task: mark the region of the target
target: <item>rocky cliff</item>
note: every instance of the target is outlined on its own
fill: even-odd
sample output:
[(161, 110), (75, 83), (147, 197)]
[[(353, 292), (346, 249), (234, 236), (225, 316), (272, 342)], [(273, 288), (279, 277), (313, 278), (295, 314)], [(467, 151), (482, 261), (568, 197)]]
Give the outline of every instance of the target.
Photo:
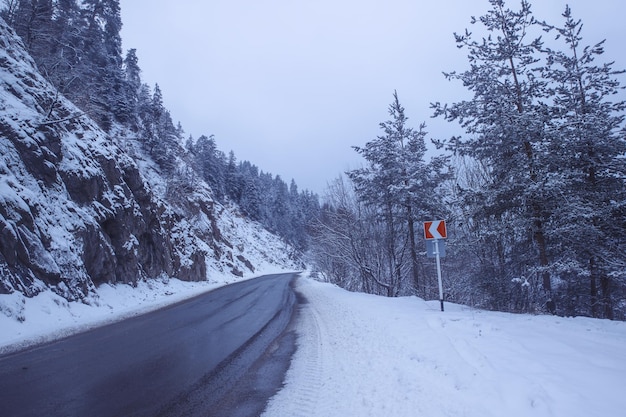
[(204, 280), (212, 269), (239, 275), (256, 268), (250, 259), (263, 259), (289, 267), (296, 266), (287, 258), (276, 260), (260, 246), (268, 244), (242, 239), (235, 225), (236, 213), (216, 203), (206, 183), (196, 181), (173, 199), (167, 189), (172, 187), (160, 174), (158, 168), (141, 150), (141, 140), (118, 126), (105, 133), (88, 117), (56, 91), (37, 70), (18, 37), (0, 19), (0, 294), (18, 291), (30, 297), (48, 287), (69, 300), (83, 299), (101, 283), (134, 283), (138, 280), (166, 276), (187, 280)]

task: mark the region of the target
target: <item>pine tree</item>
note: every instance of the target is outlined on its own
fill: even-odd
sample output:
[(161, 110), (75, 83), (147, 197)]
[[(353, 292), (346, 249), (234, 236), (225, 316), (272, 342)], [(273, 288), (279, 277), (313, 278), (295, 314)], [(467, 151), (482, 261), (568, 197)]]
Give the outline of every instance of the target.
[[(548, 63), (544, 76), (552, 82), (550, 92), (553, 100), (550, 106), (552, 142), (548, 150), (551, 155), (551, 175), (559, 181), (562, 191), (554, 197), (558, 200), (554, 217), (554, 234), (561, 242), (561, 260), (556, 268), (568, 286), (564, 302), (568, 308), (568, 314), (588, 314), (594, 317), (613, 318), (612, 288), (624, 278), (626, 221), (624, 208), (626, 204), (626, 165), (623, 158), (626, 153), (626, 139), (623, 128), (625, 100), (611, 101), (621, 89), (616, 76), (624, 72), (612, 70), (612, 63), (598, 64), (598, 60), (604, 52), (603, 41), (591, 46), (581, 47), (581, 21), (573, 19), (570, 7), (565, 7), (563, 28), (542, 24), (547, 31), (556, 32), (556, 38), (564, 43), (565, 51), (547, 49)], [(580, 300), (586, 300), (587, 311), (581, 310)], [(574, 299), (579, 300), (575, 305), (570, 302)]]
[(243, 212), (253, 220), (261, 220), (261, 203), (260, 192), (257, 179), (253, 177), (245, 177), (244, 181), (242, 194), (240, 202), (240, 206)]
[(198, 138), (194, 147), (194, 152), (196, 163), (199, 168), (201, 176), (209, 185), (213, 191), (215, 196), (218, 200), (222, 199), (225, 193), (225, 182), (224, 175), (225, 169), (223, 159), (218, 149), (213, 134), (209, 137), (203, 135)]
[(259, 179), (259, 169), (248, 161), (239, 162), (238, 171), (241, 181), (241, 197), (239, 203), (241, 210), (250, 218), (257, 221), (261, 220), (261, 203)]
[(34, 57), (39, 66), (43, 60), (44, 61), (53, 40), (51, 37), (53, 34), (53, 5), (52, 0), (17, 0), (12, 4), (8, 4), (3, 13), (3, 17), (12, 26), (23, 41), (29, 53)]
[(84, 26), (82, 30), (82, 58), (79, 62), (78, 69), (78, 76), (80, 80), (80, 97), (81, 107), (87, 112), (107, 131), (110, 127), (113, 119), (121, 120), (127, 112), (124, 93), (124, 79), (120, 33), (122, 24), (119, 4), (119, 0), (84, 0), (81, 12)]
[(280, 175), (276, 175), (273, 181), (271, 189), (271, 198), (268, 208), (270, 229), (282, 236), (286, 236), (288, 232), (289, 220), (289, 193), (287, 184), (282, 179)]
[(141, 75), (141, 70), (139, 66), (136, 49), (129, 49), (123, 61), (124, 79), (124, 90), (123, 94), (125, 98), (127, 113), (123, 118), (128, 122), (129, 126), (135, 130), (139, 128), (139, 98), (142, 86)]
[(80, 9), (75, 0), (59, 0), (55, 2), (56, 7), (53, 28), (52, 42), (47, 60), (43, 64), (43, 72), (48, 80), (65, 96), (72, 100), (78, 96), (79, 91), (76, 87), (78, 76), (77, 69), (82, 58), (82, 42), (81, 35), (83, 23), (80, 17)]
[(444, 180), (445, 166), (445, 158), (437, 158), (428, 165), (424, 160), (426, 151), (425, 138), (426, 134), (424, 123), (417, 131), (407, 125), (408, 120), (398, 98), (397, 92), (394, 92), (394, 99), (389, 108), (391, 119), (380, 124), (384, 134), (366, 144), (364, 148), (354, 147), (364, 157), (368, 165), (364, 168), (349, 172), (348, 175), (355, 185), (357, 194), (363, 201), (376, 207), (387, 228), (386, 238), (390, 272), (399, 287), (406, 287), (410, 285), (404, 282), (404, 253), (408, 242), (412, 285), (416, 289), (420, 289), (418, 253), (415, 229), (419, 220), (442, 214), (442, 206), (437, 198), (436, 187)]
[(228, 159), (224, 176), (225, 178), (225, 182), (224, 186), (226, 194), (234, 201), (238, 203), (241, 201), (243, 184), (240, 176), (234, 151), (231, 150), (228, 155)]
[(490, 0), (491, 10), (478, 19), (472, 18), (472, 24), (482, 23), (488, 35), (480, 40), (474, 40), (473, 34), (466, 30), (463, 35), (455, 34), (458, 46), (468, 50), (471, 67), (468, 71), (447, 73), (447, 78), (461, 81), (474, 95), (472, 99), (455, 103), (449, 106), (434, 105), (436, 115), (443, 115), (449, 121), (458, 121), (466, 130), (467, 138), (455, 138), (448, 143), (450, 149), (460, 155), (472, 157), (485, 166), (488, 176), (480, 189), (463, 190), (464, 204), (472, 207), (472, 216), (476, 222), (488, 223), (496, 229), (498, 224), (516, 239), (510, 242), (511, 246), (503, 249), (508, 277), (499, 277), (509, 279), (530, 268), (540, 274), (547, 308), (554, 312), (549, 255), (551, 251), (546, 229), (553, 207), (551, 196), (556, 192), (556, 185), (548, 180), (544, 149), (549, 138), (545, 130), (550, 118), (544, 102), (549, 96), (545, 80), (537, 76), (542, 67), (538, 55), (543, 47), (540, 37), (528, 38), (536, 24), (528, 1), (522, 1), (519, 11), (507, 9), (503, 0)]

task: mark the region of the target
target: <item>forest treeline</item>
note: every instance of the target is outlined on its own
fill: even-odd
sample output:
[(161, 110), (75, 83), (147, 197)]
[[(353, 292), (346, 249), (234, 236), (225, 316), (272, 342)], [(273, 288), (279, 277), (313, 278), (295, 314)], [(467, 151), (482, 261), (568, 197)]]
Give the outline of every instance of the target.
[(470, 98), (452, 103), (432, 103), (432, 115), (460, 125), (465, 134), (445, 140), (432, 140), (445, 154), (426, 161), (426, 125), (412, 128), (396, 93), (389, 108), (390, 119), (380, 124), (381, 134), (355, 150), (364, 158), (366, 164), (334, 182), (315, 228), (313, 251), (322, 272), (331, 280), (349, 289), (388, 295), (416, 294), (429, 299), (439, 298), (434, 261), (426, 258), (422, 221), (445, 219), (448, 223), (447, 255), (443, 264), (445, 299), (490, 309), (519, 312), (544, 312), (618, 319), (626, 318), (626, 133), (624, 129), (624, 95), (618, 79), (624, 71), (614, 70), (612, 62), (603, 60), (604, 41), (586, 46), (582, 38), (582, 22), (575, 18), (570, 7), (565, 7), (559, 23), (549, 24), (533, 15), (529, 1), (517, 2), (518, 8), (510, 10), (502, 0), (490, 0), (491, 9), (483, 16), (471, 19), (472, 29), (456, 34), (456, 45), (467, 53), (468, 69), (446, 73), (446, 77), (468, 93)]
[(566, 6), (558, 23), (548, 23), (533, 16), (530, 3), (522, 0), (513, 10), (501, 0), (488, 0), (492, 8), (483, 16), (471, 19), (472, 29), (455, 35), (457, 46), (467, 53), (469, 68), (444, 74), (470, 98), (451, 103), (432, 103), (432, 115), (462, 126), (463, 136), (434, 140), (441, 155), (427, 159), (427, 125), (412, 127), (397, 92), (393, 92), (388, 120), (380, 123), (381, 134), (354, 149), (363, 157), (364, 165), (331, 182), (321, 205), (318, 196), (261, 170), (253, 164), (220, 151), (213, 136), (186, 137), (180, 122), (175, 126), (158, 87), (143, 84), (136, 50), (121, 51), (119, 0), (5, 0), (0, 16), (15, 29), (44, 75), (59, 91), (113, 135), (119, 125), (141, 138), (144, 149), (155, 161), (168, 180), (168, 193), (172, 199), (193, 189), (194, 181), (203, 180), (211, 187), (216, 199), (239, 205), (241, 212), (283, 237), (297, 252), (306, 253), (320, 275), (348, 289), (389, 296), (416, 295), (430, 299), (438, 298), (434, 261), (426, 258), (422, 221), (447, 219), (449, 236), (443, 268), (445, 300), (491, 309), (519, 312), (544, 312), (618, 319), (626, 319), (626, 134), (624, 128), (624, 103), (619, 71), (604, 56), (604, 42), (588, 45), (582, 40), (582, 24)]

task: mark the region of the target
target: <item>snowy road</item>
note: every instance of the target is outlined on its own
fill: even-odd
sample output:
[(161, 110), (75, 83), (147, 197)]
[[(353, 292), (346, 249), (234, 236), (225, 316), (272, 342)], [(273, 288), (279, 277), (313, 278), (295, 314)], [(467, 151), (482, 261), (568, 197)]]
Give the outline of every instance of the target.
[(309, 301), (300, 308), (298, 348), (286, 378), (286, 386), (271, 401), (263, 417), (331, 417), (335, 416), (382, 417), (444, 416), (467, 417), (559, 417), (622, 416), (626, 407), (626, 323), (585, 318), (521, 315), (483, 311), (446, 303), (446, 313), (439, 312), (439, 301), (427, 302), (415, 297), (387, 298), (346, 292), (334, 286), (300, 278), (295, 289)]
[[(233, 381), (244, 374), (288, 324), (295, 298), (290, 286), (294, 274), (284, 274), (263, 277), (227, 286), (174, 306), (21, 352), (0, 357), (0, 416), (44, 416), (63, 415), (88, 416), (218, 415), (221, 399), (233, 386)], [(282, 381), (281, 373), (276, 384)], [(259, 411), (263, 409), (264, 399)]]

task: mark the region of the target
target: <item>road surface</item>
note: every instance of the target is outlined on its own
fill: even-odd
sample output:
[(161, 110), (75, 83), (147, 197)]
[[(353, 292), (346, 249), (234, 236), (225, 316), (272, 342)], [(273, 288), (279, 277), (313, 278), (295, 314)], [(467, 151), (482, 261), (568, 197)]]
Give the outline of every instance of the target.
[[(269, 397), (280, 385), (294, 346), (293, 335), (285, 330), (291, 319), (296, 299), (291, 285), (296, 274), (280, 274), (266, 276), (230, 285), (167, 308), (37, 347), (0, 357), (0, 416), (118, 416), (237, 415), (236, 405), (243, 407), (239, 415), (253, 415), (262, 409), (265, 398), (254, 398), (265, 391)], [(254, 386), (243, 392), (250, 383), (250, 372), (256, 372)], [(238, 401), (233, 401), (233, 388), (237, 394)]]

